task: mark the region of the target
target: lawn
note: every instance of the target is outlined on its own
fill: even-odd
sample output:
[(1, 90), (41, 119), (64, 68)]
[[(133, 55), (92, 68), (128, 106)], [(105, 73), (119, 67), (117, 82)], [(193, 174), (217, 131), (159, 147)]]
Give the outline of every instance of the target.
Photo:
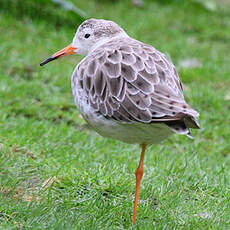
[(184, 87), (184, 92), (187, 102), (200, 112), (200, 130), (193, 130), (194, 141), (184, 136), (175, 135), (158, 146), (152, 146), (147, 149), (136, 226), (133, 225), (131, 219), (135, 187), (135, 171), (139, 161), (140, 151), (139, 146), (125, 144), (118, 141), (103, 138), (87, 128), (73, 101), (70, 84), (72, 71), (82, 57), (75, 55), (53, 62), (41, 68), (38, 63), (70, 43), (81, 20), (77, 18), (75, 23), (66, 17), (62, 22), (59, 8), (46, 18), (38, 8), (37, 15), (29, 14), (22, 15), (18, 9), (10, 10), (0, 10), (0, 159), (0, 229), (157, 229), (230, 229), (230, 92), (230, 6), (226, 0), (220, 5), (204, 5), (198, 1), (154, 1), (146, 0), (143, 8), (134, 7), (130, 1), (81, 1), (74, 2), (91, 17), (110, 19), (121, 25), (131, 36), (150, 44), (170, 56), (177, 68)]

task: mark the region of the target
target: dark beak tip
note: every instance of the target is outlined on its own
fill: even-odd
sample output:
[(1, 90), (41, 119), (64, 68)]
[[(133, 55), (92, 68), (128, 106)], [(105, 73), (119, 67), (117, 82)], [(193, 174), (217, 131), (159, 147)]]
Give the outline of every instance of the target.
[(58, 58), (60, 56), (52, 57), (52, 56), (48, 58), (39, 64), (41, 65), (39, 66), (42, 66), (48, 63), (49, 62), (54, 60)]

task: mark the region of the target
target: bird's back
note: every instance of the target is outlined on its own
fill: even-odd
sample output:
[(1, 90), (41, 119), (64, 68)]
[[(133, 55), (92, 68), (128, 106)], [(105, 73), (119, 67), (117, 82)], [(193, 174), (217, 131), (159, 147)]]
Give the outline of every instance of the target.
[(100, 46), (82, 60), (78, 65), (73, 73), (72, 80), (73, 95), (77, 101), (77, 105), (81, 107), (78, 97), (77, 91), (81, 91), (84, 95), (84, 102), (94, 112), (101, 115), (106, 119), (128, 124), (139, 123), (147, 124), (160, 123), (164, 123), (176, 133), (190, 135), (189, 128), (199, 128), (196, 118), (200, 115), (185, 102), (181, 83), (175, 67), (166, 55), (151, 46), (130, 38), (116, 38)]

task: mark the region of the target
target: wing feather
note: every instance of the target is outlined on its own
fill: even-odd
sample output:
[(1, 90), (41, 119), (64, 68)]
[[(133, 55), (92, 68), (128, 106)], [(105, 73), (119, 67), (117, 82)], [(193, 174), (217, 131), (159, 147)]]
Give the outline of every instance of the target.
[[(115, 119), (122, 122), (141, 122), (145, 123), (165, 121), (173, 121), (191, 117), (186, 124), (191, 123), (196, 127), (198, 124), (195, 118), (200, 114), (194, 110), (185, 102), (182, 88), (179, 77), (174, 66), (167, 56), (150, 46), (130, 38), (125, 40), (115, 40), (99, 47), (90, 55), (85, 58), (76, 69), (79, 80), (80, 87), (84, 89), (89, 98), (89, 102), (93, 109), (108, 118)], [(173, 123), (169, 123), (172, 127), (177, 128)]]

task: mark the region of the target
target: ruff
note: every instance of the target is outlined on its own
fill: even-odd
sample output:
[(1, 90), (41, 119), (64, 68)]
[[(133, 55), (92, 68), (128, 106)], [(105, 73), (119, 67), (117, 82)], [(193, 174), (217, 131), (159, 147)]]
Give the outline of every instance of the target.
[(191, 137), (189, 128), (199, 128), (197, 117), (200, 115), (186, 103), (183, 94), (182, 85), (175, 67), (168, 57), (153, 47), (136, 40), (128, 36), (125, 31), (112, 21), (93, 19), (89, 19), (80, 25), (71, 44), (65, 48), (59, 51), (40, 64), (43, 65), (57, 58), (76, 53), (87, 56), (76, 66), (72, 76), (72, 91), (75, 102), (82, 115), (89, 125), (102, 136), (116, 139), (128, 143), (142, 144), (142, 151), (139, 165), (136, 172), (136, 188), (133, 218), (133, 223), (136, 223), (136, 218), (137, 204), (143, 170), (144, 153), (147, 145), (159, 143), (174, 133), (187, 135)]

